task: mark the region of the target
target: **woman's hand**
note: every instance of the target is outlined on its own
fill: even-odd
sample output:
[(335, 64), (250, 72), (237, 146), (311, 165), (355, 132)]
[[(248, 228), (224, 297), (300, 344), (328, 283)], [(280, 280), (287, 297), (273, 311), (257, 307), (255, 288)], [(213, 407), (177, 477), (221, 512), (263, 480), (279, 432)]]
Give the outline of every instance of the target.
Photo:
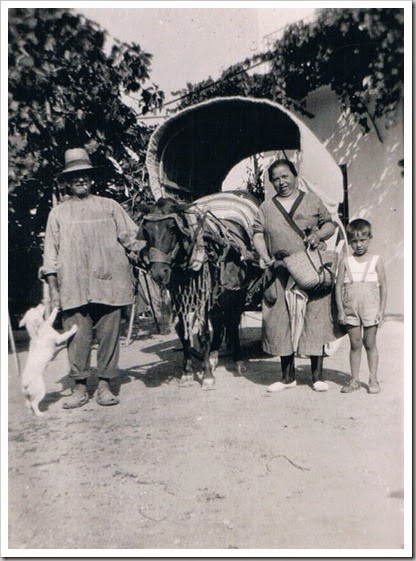
[(316, 232), (312, 232), (304, 238), (304, 243), (312, 249), (316, 249), (320, 243), (321, 242), (320, 238)]
[(270, 267), (274, 264), (275, 260), (271, 258), (268, 256), (264, 255), (259, 258), (259, 264), (261, 269), (266, 269)]
[(288, 251), (284, 250), (278, 250), (274, 255), (276, 260), (278, 261), (282, 261), (284, 258), (289, 256), (290, 255)]

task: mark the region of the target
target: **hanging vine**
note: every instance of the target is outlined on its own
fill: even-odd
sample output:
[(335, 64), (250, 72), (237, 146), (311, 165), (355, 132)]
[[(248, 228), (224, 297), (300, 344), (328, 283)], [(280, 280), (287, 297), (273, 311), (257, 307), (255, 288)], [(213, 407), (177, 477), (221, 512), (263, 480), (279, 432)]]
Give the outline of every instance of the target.
[[(282, 38), (276, 41), (272, 49), (231, 67), (223, 72), (219, 80), (215, 81), (210, 78), (198, 84), (188, 84), (186, 89), (175, 93), (185, 96), (177, 106), (177, 110), (204, 100), (215, 97), (239, 95), (270, 99), (310, 117), (314, 117), (306, 109), (306, 99), (308, 94), (323, 86), (329, 86), (337, 94), (342, 111), (349, 109), (365, 134), (373, 127), (381, 142), (380, 120), (386, 128), (396, 125), (398, 103), (402, 97), (403, 79), (404, 27), (404, 10), (394, 8), (356, 9), (350, 8), (331, 8), (321, 10), (314, 22), (293, 24), (287, 28)], [(248, 71), (259, 62), (268, 62), (271, 70), (264, 74), (252, 73)]]

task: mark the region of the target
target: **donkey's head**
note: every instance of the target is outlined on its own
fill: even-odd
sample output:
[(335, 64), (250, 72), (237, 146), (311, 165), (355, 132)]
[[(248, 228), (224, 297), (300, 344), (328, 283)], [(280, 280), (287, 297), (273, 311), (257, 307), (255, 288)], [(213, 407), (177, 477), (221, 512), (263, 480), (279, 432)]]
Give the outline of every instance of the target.
[(178, 255), (183, 249), (183, 241), (190, 238), (190, 233), (183, 215), (183, 211), (188, 205), (181, 204), (171, 199), (163, 199), (158, 200), (144, 215), (140, 234), (146, 242), (147, 253), (146, 258), (149, 264), (151, 277), (158, 283), (166, 286), (169, 283), (172, 267)]

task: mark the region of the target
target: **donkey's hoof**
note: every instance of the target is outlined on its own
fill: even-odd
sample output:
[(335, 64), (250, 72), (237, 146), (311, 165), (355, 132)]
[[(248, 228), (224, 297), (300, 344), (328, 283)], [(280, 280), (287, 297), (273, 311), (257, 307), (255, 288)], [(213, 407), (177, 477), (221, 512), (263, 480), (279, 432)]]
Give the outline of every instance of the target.
[(180, 379), (179, 383), (181, 387), (187, 387), (191, 385), (193, 383), (194, 379), (193, 374), (183, 374)]
[(238, 376), (242, 375), (242, 373), (247, 371), (247, 367), (245, 365), (243, 361), (236, 361), (235, 366), (236, 375)]
[(211, 390), (215, 389), (215, 378), (211, 377), (213, 378), (204, 378), (202, 382), (202, 389), (205, 390)]
[(209, 361), (213, 372), (217, 367), (218, 363), (218, 351), (212, 351), (209, 356)]

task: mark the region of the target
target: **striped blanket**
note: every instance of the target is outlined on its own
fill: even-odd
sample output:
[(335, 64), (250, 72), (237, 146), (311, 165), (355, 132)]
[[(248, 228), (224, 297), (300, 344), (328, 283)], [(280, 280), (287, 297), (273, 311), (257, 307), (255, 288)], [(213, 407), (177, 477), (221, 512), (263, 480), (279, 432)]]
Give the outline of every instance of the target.
[(195, 206), (201, 211), (209, 210), (215, 217), (221, 220), (229, 220), (242, 226), (252, 240), (252, 228), (255, 216), (259, 206), (259, 202), (250, 193), (242, 191), (231, 191), (229, 192), (223, 192), (206, 196), (196, 200), (191, 207)]
[[(208, 229), (216, 238), (226, 240), (239, 254), (242, 260), (254, 259), (252, 251), (252, 227), (259, 203), (249, 192), (238, 191), (226, 192), (206, 196), (196, 200), (186, 211), (187, 223), (194, 230), (196, 237), (193, 252), (190, 261), (190, 266), (194, 271), (199, 270), (203, 262), (207, 261), (207, 254), (204, 239), (204, 235)], [(246, 235), (242, 237), (239, 227), (242, 227)], [(198, 227), (204, 223), (203, 229)], [(228, 221), (226, 226), (224, 220)]]

